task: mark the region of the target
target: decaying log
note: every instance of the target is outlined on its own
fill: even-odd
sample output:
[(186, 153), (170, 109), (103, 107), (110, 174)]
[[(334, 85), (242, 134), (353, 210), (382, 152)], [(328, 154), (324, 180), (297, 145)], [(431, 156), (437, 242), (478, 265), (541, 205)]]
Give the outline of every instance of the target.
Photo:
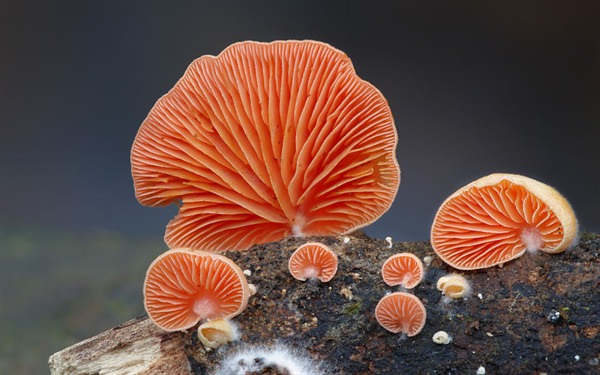
[(54, 354), (49, 359), (50, 370), (52, 375), (70, 374), (74, 375), (103, 374), (125, 375), (134, 374), (170, 374), (183, 375), (190, 374), (190, 366), (184, 350), (183, 334), (179, 332), (173, 333), (166, 332), (158, 328), (148, 318), (137, 318), (124, 323), (123, 324)]
[[(292, 352), (310, 358), (329, 374), (474, 374), (485, 369), (487, 374), (598, 373), (600, 352), (600, 261), (600, 235), (585, 233), (577, 247), (560, 254), (529, 253), (500, 267), (462, 273), (471, 283), (472, 295), (466, 299), (446, 301), (436, 287), (437, 278), (454, 271), (437, 258), (428, 242), (394, 242), (392, 248), (387, 241), (359, 236), (342, 237), (294, 238), (255, 247), (247, 251), (224, 253), (249, 272), (248, 280), (257, 286), (258, 293), (251, 298), (247, 309), (234, 319), (240, 330), (240, 340), (217, 350), (207, 350), (199, 343), (194, 329), (181, 333), (163, 333), (146, 320), (135, 320), (53, 355), (50, 360), (52, 374), (119, 373), (213, 374), (225, 361), (241, 351), (251, 351), (259, 345), (257, 357), (246, 363), (267, 363), (263, 348), (276, 344), (291, 348)], [(404, 337), (386, 331), (378, 325), (373, 313), (378, 300), (387, 293), (398, 290), (383, 283), (380, 272), (381, 263), (391, 255), (405, 250), (422, 258), (430, 256), (434, 259), (426, 269), (425, 278), (412, 292), (423, 301), (428, 315), (424, 330), (415, 337)], [(328, 283), (296, 281), (287, 271), (287, 261), (294, 248), (308, 240), (317, 240), (326, 244), (338, 254), (340, 262), (337, 275)], [(438, 345), (431, 340), (435, 332), (447, 331), (454, 339), (447, 345)], [(276, 372), (252, 372), (253, 374), (282, 373)]]

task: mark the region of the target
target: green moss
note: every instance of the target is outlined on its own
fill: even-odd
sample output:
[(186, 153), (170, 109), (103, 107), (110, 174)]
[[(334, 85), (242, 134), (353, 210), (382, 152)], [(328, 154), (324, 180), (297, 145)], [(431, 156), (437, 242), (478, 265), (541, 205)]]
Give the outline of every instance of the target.
[(599, 237), (598, 235), (592, 232), (587, 231), (583, 231), (581, 232), (580, 233), (580, 242), (583, 242), (595, 240)]
[(362, 303), (360, 301), (356, 301), (356, 302), (349, 304), (345, 305), (344, 309), (343, 310), (344, 315), (351, 317), (357, 315), (360, 311), (362, 307)]
[(564, 306), (559, 308), (560, 310), (560, 314), (563, 319), (567, 322), (569, 322), (569, 307)]

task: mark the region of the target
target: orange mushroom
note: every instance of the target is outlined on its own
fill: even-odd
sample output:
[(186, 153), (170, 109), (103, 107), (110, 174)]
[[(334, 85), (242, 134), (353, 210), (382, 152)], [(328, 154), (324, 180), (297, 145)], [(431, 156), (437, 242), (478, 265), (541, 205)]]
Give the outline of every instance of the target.
[(220, 318), (227, 319), (236, 316), (246, 308), (250, 294), (248, 284), (242, 271), (233, 261), (223, 256), (211, 253), (199, 251), (192, 252), (186, 249), (174, 249), (166, 252), (154, 260), (148, 269), (144, 284), (144, 305), (149, 316), (156, 325), (168, 331), (184, 330), (193, 326), (199, 321)]
[(349, 233), (373, 222), (389, 208), (396, 194), (400, 180), (400, 171), (395, 155), (397, 136), (391, 112), (386, 100), (376, 88), (356, 75), (350, 59), (342, 52), (324, 43), (312, 41), (276, 41), (271, 43), (243, 42), (232, 45), (217, 56), (203, 56), (194, 61), (174, 87), (156, 103), (139, 129), (131, 150), (131, 162), (136, 198), (145, 206), (163, 206), (173, 203), (180, 204), (179, 214), (167, 225), (165, 239), (169, 247), (184, 247), (209, 251), (244, 250), (255, 244), (278, 240), (288, 236), (328, 235)]
[(434, 250), (441, 259), (452, 267), (463, 270), (481, 269), (504, 263), (521, 256), (526, 250), (539, 250), (550, 253), (558, 253), (564, 251), (575, 243), (577, 235), (577, 222), (571, 206), (556, 190), (549, 186), (527, 177), (509, 174), (493, 174), (477, 180), (460, 189), (445, 200), (436, 214), (431, 231), (431, 242)]
[(302, 281), (313, 278), (317, 278), (322, 282), (327, 282), (331, 280), (337, 271), (338, 265), (338, 258), (336, 254), (324, 244), (316, 242), (311, 242), (303, 245), (296, 249), (289, 259), (288, 268), (293, 277)]
[(395, 292), (385, 296), (380, 300), (375, 309), (375, 316), (380, 325), (387, 330), (393, 333), (397, 333), (401, 332), (410, 337), (417, 335), (421, 331), (425, 324), (426, 318), (426, 311), (424, 306), (420, 300), (412, 294), (401, 292)]
[(386, 284), (390, 286), (400, 285), (407, 289), (413, 288), (421, 282), (424, 272), (423, 265), (420, 259), (412, 253), (404, 253), (394, 254), (385, 261), (381, 270), (383, 279)]

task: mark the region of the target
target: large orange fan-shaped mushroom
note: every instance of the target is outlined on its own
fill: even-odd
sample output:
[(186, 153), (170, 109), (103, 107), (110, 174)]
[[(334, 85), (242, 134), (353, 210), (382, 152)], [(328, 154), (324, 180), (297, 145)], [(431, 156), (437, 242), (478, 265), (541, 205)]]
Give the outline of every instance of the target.
[(380, 325), (387, 330), (393, 333), (397, 333), (401, 332), (410, 337), (416, 335), (421, 331), (425, 324), (426, 318), (426, 309), (420, 300), (415, 296), (411, 294), (402, 292), (395, 292), (385, 296), (380, 300), (375, 309), (375, 316)]
[(298, 247), (291, 256), (288, 263), (288, 268), (293, 277), (302, 281), (313, 278), (317, 278), (322, 282), (327, 282), (331, 280), (337, 272), (338, 264), (338, 258), (336, 254), (324, 244), (316, 242), (310, 242)]
[(509, 174), (493, 174), (470, 183), (453, 194), (442, 204), (435, 217), (431, 232), (431, 240), (433, 248), (443, 261), (455, 268), (464, 270), (479, 269), (504, 263), (520, 256), (527, 250), (540, 250), (550, 253), (560, 253), (574, 244), (577, 234), (577, 222), (571, 206), (556, 190), (549, 186), (527, 177)]
[(410, 289), (419, 284), (423, 277), (424, 272), (421, 260), (413, 254), (404, 252), (393, 255), (386, 260), (382, 266), (382, 277), (385, 283), (390, 286), (401, 285), (405, 288)]
[(166, 252), (153, 261), (148, 269), (144, 285), (144, 304), (150, 318), (160, 327), (168, 331), (183, 330), (191, 327), (201, 320), (221, 318), (230, 318), (236, 316), (246, 308), (250, 292), (248, 285), (242, 270), (231, 260), (221, 255), (200, 251), (192, 251), (185, 249), (174, 249)]
[(397, 137), (392, 115), (385, 99), (377, 89), (357, 76), (350, 60), (344, 53), (326, 44), (312, 41), (277, 41), (270, 43), (246, 42), (234, 44), (217, 56), (203, 56), (193, 62), (176, 85), (156, 103), (141, 126), (132, 147), (131, 160), (136, 196), (142, 204), (152, 206), (181, 203), (180, 212), (168, 225), (164, 239), (170, 247), (185, 247), (213, 251), (246, 249), (254, 244), (277, 240), (292, 235), (326, 235), (347, 233), (373, 222), (387, 210), (396, 194), (400, 178), (395, 153)]

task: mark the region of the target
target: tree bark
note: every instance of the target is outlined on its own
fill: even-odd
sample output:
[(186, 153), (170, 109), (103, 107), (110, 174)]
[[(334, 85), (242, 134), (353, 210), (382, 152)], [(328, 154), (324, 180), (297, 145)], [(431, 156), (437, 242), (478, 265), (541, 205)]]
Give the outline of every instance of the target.
[[(253, 247), (249, 251), (225, 254), (251, 273), (247, 280), (257, 286), (258, 293), (251, 298), (247, 310), (233, 320), (240, 330), (240, 340), (216, 350), (205, 349), (198, 341), (194, 329), (181, 333), (163, 333), (146, 319), (134, 320), (53, 355), (50, 359), (52, 373), (122, 373), (120, 365), (130, 373), (148, 373), (149, 369), (164, 369), (164, 373), (213, 374), (221, 367), (221, 374), (231, 373), (222, 368), (237, 352), (246, 351), (245, 366), (263, 370), (248, 373), (291, 373), (291, 364), (277, 366), (277, 358), (269, 358), (268, 347), (275, 346), (290, 348), (289, 360), (304, 356), (325, 372), (340, 374), (473, 374), (485, 370), (487, 374), (597, 373), (600, 353), (600, 298), (597, 292), (600, 282), (600, 264), (598, 260), (600, 236), (584, 232), (578, 246), (561, 254), (528, 253), (500, 267), (468, 272), (455, 271), (437, 258), (428, 242), (396, 243), (390, 248), (388, 242), (359, 235), (344, 237), (295, 238)], [(418, 336), (408, 337), (391, 333), (380, 327), (374, 316), (375, 305), (387, 293), (399, 290), (383, 283), (379, 269), (387, 257), (398, 252), (410, 252), (422, 259), (428, 255), (434, 259), (426, 268), (425, 278), (412, 292), (424, 302), (428, 314), (425, 327)], [(339, 266), (337, 275), (327, 284), (315, 281), (301, 282), (293, 279), (287, 269), (287, 261), (294, 248), (309, 240), (322, 241), (339, 255)], [(438, 278), (451, 272), (462, 274), (471, 283), (472, 293), (468, 298), (447, 301), (436, 288)], [(434, 344), (432, 334), (444, 330), (453, 340), (447, 345)], [(243, 369), (242, 359), (233, 364)]]
[(190, 365), (184, 350), (183, 334), (179, 332), (171, 333), (166, 332), (155, 326), (151, 321), (144, 317), (131, 320), (123, 324), (54, 354), (49, 359), (50, 370), (52, 375), (67, 374), (77, 375), (104, 374), (126, 375), (131, 374), (170, 374), (183, 375), (190, 374)]

